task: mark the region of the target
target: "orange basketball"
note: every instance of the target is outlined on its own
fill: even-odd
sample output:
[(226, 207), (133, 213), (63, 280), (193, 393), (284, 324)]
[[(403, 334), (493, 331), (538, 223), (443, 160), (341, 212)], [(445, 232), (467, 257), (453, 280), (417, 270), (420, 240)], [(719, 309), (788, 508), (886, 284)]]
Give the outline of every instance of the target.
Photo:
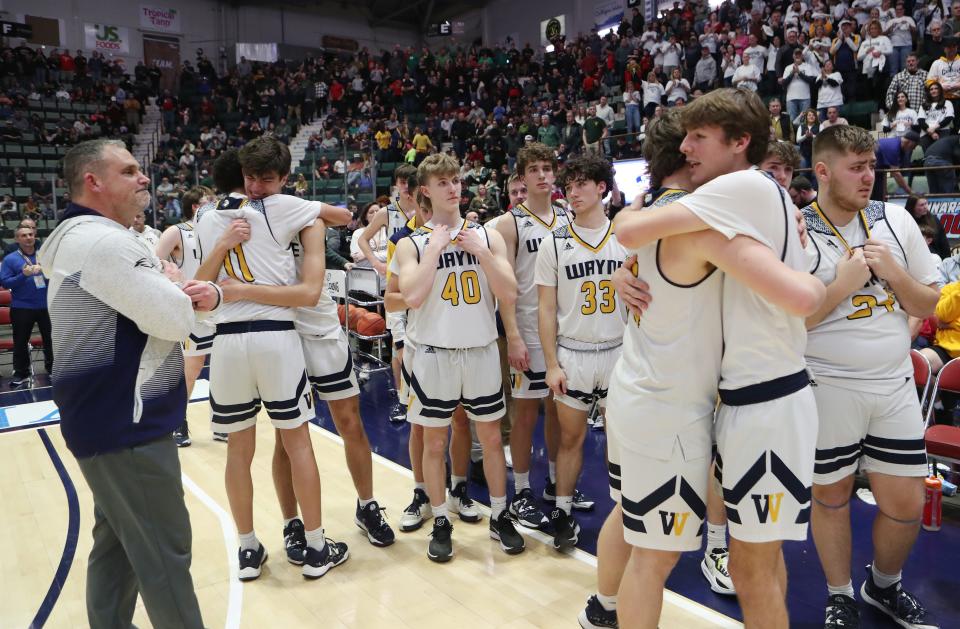
[(364, 336), (374, 336), (382, 334), (385, 330), (385, 322), (382, 316), (376, 313), (368, 312), (361, 317), (357, 326), (357, 332)]
[(345, 321), (345, 307), (343, 304), (339, 304), (337, 309), (338, 311), (338, 317), (341, 325), (343, 325)]
[(355, 330), (357, 329), (357, 325), (364, 314), (369, 312), (358, 306), (351, 306), (348, 311), (349, 317), (349, 328)]

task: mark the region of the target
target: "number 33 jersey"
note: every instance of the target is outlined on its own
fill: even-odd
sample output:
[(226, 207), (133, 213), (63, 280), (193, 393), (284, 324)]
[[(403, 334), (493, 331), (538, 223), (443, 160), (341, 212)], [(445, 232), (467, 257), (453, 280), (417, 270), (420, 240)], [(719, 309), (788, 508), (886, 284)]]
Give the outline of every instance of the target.
[(627, 253), (612, 232), (612, 223), (608, 220), (600, 229), (588, 229), (572, 224), (560, 227), (541, 242), (536, 262), (535, 281), (537, 285), (557, 287), (557, 300), (558, 336), (586, 343), (598, 344), (623, 338), (625, 329), (626, 309), (613, 288), (612, 275), (624, 263)]
[[(907, 314), (886, 282), (873, 275), (866, 284), (847, 296), (815, 327), (808, 331), (806, 358), (809, 367), (817, 378), (836, 380), (835, 384), (861, 390), (886, 389), (892, 379), (902, 381), (913, 373), (909, 356), (910, 340)], [(885, 244), (894, 260), (917, 282), (928, 285), (939, 281), (939, 273), (917, 224), (903, 207), (873, 200), (845, 225), (833, 224), (816, 202), (802, 209), (810, 240), (808, 250), (812, 255), (812, 273), (828, 285), (836, 279), (838, 264), (844, 260), (848, 253), (864, 246), (869, 237)]]
[[(430, 293), (420, 308), (408, 310), (406, 335), (418, 348), (423, 345), (449, 349), (484, 347), (496, 340), (495, 299), (477, 258), (460, 247), (454, 241), (459, 231), (468, 229), (477, 230), (489, 248), (489, 238), (484, 227), (471, 222), (464, 221), (460, 229), (449, 231), (451, 241), (440, 256)], [(418, 259), (422, 259), (425, 250), (432, 236), (432, 222), (416, 230), (409, 236), (416, 247)]]

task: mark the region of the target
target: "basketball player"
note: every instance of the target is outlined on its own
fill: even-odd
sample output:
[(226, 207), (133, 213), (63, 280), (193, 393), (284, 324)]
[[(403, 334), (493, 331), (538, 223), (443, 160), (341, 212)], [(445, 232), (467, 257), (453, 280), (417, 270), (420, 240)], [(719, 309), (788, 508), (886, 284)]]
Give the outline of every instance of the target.
[(418, 168), (420, 202), (432, 210), (432, 220), (398, 243), (396, 254), (399, 283), (404, 302), (410, 307), (406, 335), (417, 347), (412, 361), (407, 362), (413, 394), (407, 420), (424, 426), (423, 471), (435, 521), (427, 555), (432, 561), (445, 562), (453, 558), (452, 531), (446, 503), (444, 469), (448, 429), (454, 409), (461, 403), (475, 426), (483, 451), (484, 468), (491, 499), (490, 535), (508, 555), (524, 551), (524, 541), (516, 531), (506, 510), (506, 470), (498, 424), (505, 411), (496, 345), (495, 298), (504, 304), (516, 300), (516, 281), (509, 266), (502, 238), (495, 232), (464, 221), (458, 213), (461, 188), (459, 163), (448, 155), (440, 154), (427, 157)]
[[(783, 539), (804, 539), (806, 535), (817, 426), (816, 410), (803, 357), (806, 335), (802, 319), (820, 306), (824, 295), (823, 283), (808, 284), (797, 272), (787, 285), (771, 286), (773, 275), (759, 277), (756, 286), (723, 270), (723, 343), (719, 406), (716, 416), (717, 440), (716, 475), (722, 483), (731, 532), (730, 569), (747, 627), (779, 628), (789, 626), (785, 602), (786, 574), (781, 549)], [(763, 244), (767, 262), (755, 263), (757, 272), (782, 268), (777, 259), (796, 272), (808, 267), (785, 191), (767, 174), (750, 167), (765, 159), (769, 134), (768, 113), (755, 93), (723, 88), (703, 96), (684, 109), (683, 120), (687, 134), (681, 147), (698, 190), (668, 205), (643, 212), (624, 212), (616, 218), (616, 233), (625, 246), (638, 247), (665, 237), (710, 230), (732, 239), (742, 234)], [(767, 289), (799, 292), (792, 300), (781, 301), (764, 294)], [(620, 591), (631, 582), (643, 583), (644, 576), (629, 565)], [(636, 445), (650, 448), (649, 437)], [(630, 515), (624, 500), (625, 526)], [(709, 438), (700, 448), (709, 451)], [(649, 521), (647, 529), (661, 523)], [(652, 308), (658, 298), (653, 290)], [(631, 607), (639, 601), (630, 597)]]
[[(338, 433), (343, 440), (347, 466), (357, 492), (355, 522), (375, 547), (391, 546), (395, 539), (394, 533), (382, 515), (382, 509), (374, 498), (371, 448), (361, 420), (359, 409), (359, 389), (350, 354), (348, 340), (339, 322), (336, 305), (325, 289), (314, 307), (297, 307), (295, 322), (303, 347), (309, 380), (318, 399), (326, 401)], [(302, 554), (306, 545), (303, 522), (298, 516), (289, 458), (282, 446), (282, 435), (277, 434), (272, 469), (275, 487), (284, 520), (284, 537), (288, 561), (297, 565), (302, 564)], [(310, 282), (281, 287), (246, 284), (232, 280), (224, 280), (224, 299), (229, 302), (243, 300), (282, 306), (299, 302), (299, 293), (309, 286)], [(279, 179), (263, 180), (248, 177), (245, 190), (249, 198), (259, 200), (280, 194), (282, 183)], [(323, 275), (323, 269), (307, 269), (306, 264), (307, 254), (298, 238), (291, 244), (300, 280), (308, 273)], [(323, 204), (324, 221), (345, 224), (350, 218), (349, 210)], [(310, 255), (310, 261), (315, 262), (316, 256)]]
[(528, 143), (517, 152), (516, 173), (527, 188), (527, 198), (497, 220), (496, 229), (503, 238), (517, 279), (518, 293), (516, 304), (500, 303), (499, 310), (507, 341), (508, 359), (511, 369), (512, 421), (510, 444), (513, 467), (515, 491), (509, 511), (523, 527), (535, 529), (547, 527), (548, 520), (536, 504), (529, 478), (533, 434), (539, 413), (540, 400), (545, 400), (544, 409), (545, 418), (544, 431), (548, 454), (549, 476), (544, 492), (544, 498), (555, 496), (553, 485), (556, 479), (556, 455), (559, 444), (556, 409), (545, 381), (546, 367), (539, 337), (537, 316), (538, 294), (534, 279), (536, 255), (541, 241), (555, 229), (568, 223), (565, 211), (550, 201), (556, 177), (557, 161), (554, 152), (542, 143)]
[(617, 300), (611, 279), (612, 273), (623, 264), (627, 252), (611, 233), (611, 222), (605, 215), (602, 199), (612, 186), (613, 173), (610, 163), (596, 156), (573, 158), (564, 168), (561, 184), (576, 215), (574, 222), (557, 228), (541, 242), (536, 261), (535, 280), (539, 295), (539, 334), (546, 365), (546, 381), (557, 402), (560, 446), (557, 459), (556, 506), (551, 512), (550, 522), (554, 533), (554, 547), (559, 550), (571, 549), (579, 541), (579, 526), (572, 516), (573, 491), (582, 467), (582, 453), (589, 409), (596, 400), (605, 407), (609, 376), (620, 354), (626, 318), (622, 303)]
[(795, 145), (781, 140), (769, 142), (766, 156), (758, 167), (772, 176), (784, 189), (788, 189), (793, 179), (793, 173), (801, 164), (801, 156)]
[(869, 199), (875, 176), (875, 140), (867, 130), (841, 125), (824, 130), (814, 141), (814, 169), (819, 185), (818, 200), (803, 209), (815, 254), (814, 274), (827, 285), (827, 297), (821, 308), (806, 321), (809, 329), (806, 358), (818, 385), (814, 390), (820, 422), (814, 470), (812, 532), (828, 585), (825, 629), (859, 627), (859, 614), (851, 578), (850, 500), (857, 466), (868, 475), (878, 509), (873, 526), (874, 558), (860, 591), (862, 599), (905, 628), (923, 629), (939, 627), (916, 597), (901, 587), (901, 572), (919, 531), (927, 464), (921, 411), (912, 374), (908, 315), (923, 319), (933, 314), (939, 297), (939, 273), (917, 224), (903, 207)]
[[(470, 523), (480, 522), (480, 514), (467, 492), (466, 476), (468, 472), (472, 442), (469, 422), (462, 405), (458, 405), (452, 416), (451, 428), (452, 434), (450, 446), (451, 472), (451, 487), (448, 505), (458, 514), (461, 520)], [(423, 474), (423, 425), (410, 424), (408, 447), (415, 487), (413, 499), (403, 512), (400, 525), (401, 532), (411, 532), (420, 529), (424, 520), (430, 517), (430, 503)], [(428, 222), (432, 214), (431, 210), (419, 205), (414, 217), (410, 219), (404, 229), (391, 236), (388, 257), (387, 287), (384, 296), (385, 309), (389, 312), (402, 315), (405, 323), (408, 306), (400, 293), (396, 259), (392, 254), (398, 242)], [(416, 347), (408, 340), (404, 345), (403, 362), (401, 366), (401, 382), (400, 397), (402, 401), (410, 399), (409, 376), (407, 367), (411, 364)], [(410, 180), (411, 192), (415, 193), (420, 184), (415, 179)]]
[[(415, 215), (417, 210), (416, 191), (418, 186), (416, 182), (417, 170), (412, 164), (405, 164), (398, 165), (394, 173), (395, 198), (390, 204), (378, 211), (370, 221), (358, 242), (361, 250), (366, 258), (382, 277), (387, 275), (387, 263), (380, 261), (375, 255), (369, 243), (375, 238), (381, 229), (386, 228), (388, 238), (401, 231)], [(401, 388), (401, 367), (405, 337), (404, 333), (405, 317), (404, 313), (390, 313), (386, 318), (386, 326), (390, 331), (393, 344), (393, 356), (391, 362), (395, 386), (398, 393)], [(391, 422), (403, 422), (406, 418), (406, 399), (398, 394), (398, 400), (391, 409), (388, 416)], [(388, 245), (388, 259), (392, 256), (394, 245)]]
[[(183, 211), (182, 222), (166, 229), (161, 236), (156, 248), (156, 254), (160, 259), (173, 261), (179, 268), (185, 280), (194, 279), (199, 265), (199, 254), (196, 249), (193, 217), (202, 205), (216, 203), (216, 196), (212, 190), (203, 186), (197, 186), (184, 193), (181, 200)], [(192, 331), (189, 338), (183, 341), (184, 365), (188, 404), (191, 397), (195, 382), (203, 367), (212, 346), (216, 327), (211, 321), (198, 321), (196, 329)], [(174, 439), (178, 447), (187, 447), (191, 445), (188, 424), (185, 415), (183, 423), (174, 434)]]
[[(226, 474), (226, 489), (240, 538), (240, 580), (257, 579), (268, 554), (254, 533), (250, 466), (254, 452), (256, 419), (262, 404), (275, 427), (281, 429), (281, 441), (290, 459), (296, 497), (303, 510), (306, 542), (302, 572), (306, 578), (317, 578), (348, 559), (347, 545), (326, 539), (321, 523), (320, 480), (306, 423), (314, 416), (301, 342), (294, 325), (295, 312), (292, 307), (265, 306), (246, 300), (223, 305), (212, 350), (210, 373), (210, 401), (213, 425), (220, 431), (229, 433)], [(230, 193), (213, 208), (198, 215), (196, 228), (202, 263), (197, 276), (204, 280), (209, 266), (219, 266), (218, 279), (230, 278), (250, 284), (281, 286), (296, 283), (294, 261), (288, 250), (298, 233), (306, 251), (322, 258), (309, 266), (317, 271), (301, 278), (306, 288), (295, 305), (306, 306), (317, 304), (323, 285), (323, 223), (316, 223), (324, 205), (291, 197), (275, 197), (256, 201), (237, 193)], [(282, 187), (289, 172), (290, 158), (289, 149), (270, 135), (250, 141), (238, 152), (245, 180), (265, 185), (278, 181)], [(244, 219), (249, 227), (249, 239), (232, 247), (225, 256), (213, 253), (217, 240), (237, 219)], [(203, 267), (204, 256), (209, 256), (211, 264)]]

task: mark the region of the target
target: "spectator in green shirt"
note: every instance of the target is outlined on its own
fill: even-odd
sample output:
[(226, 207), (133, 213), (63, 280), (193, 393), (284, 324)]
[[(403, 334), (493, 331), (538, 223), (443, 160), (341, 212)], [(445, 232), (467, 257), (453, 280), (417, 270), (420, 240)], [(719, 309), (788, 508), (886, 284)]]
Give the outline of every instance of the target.
[(543, 115), (541, 118), (541, 124), (537, 132), (538, 141), (551, 148), (557, 148), (560, 144), (560, 133), (556, 126), (552, 124), (548, 115)]

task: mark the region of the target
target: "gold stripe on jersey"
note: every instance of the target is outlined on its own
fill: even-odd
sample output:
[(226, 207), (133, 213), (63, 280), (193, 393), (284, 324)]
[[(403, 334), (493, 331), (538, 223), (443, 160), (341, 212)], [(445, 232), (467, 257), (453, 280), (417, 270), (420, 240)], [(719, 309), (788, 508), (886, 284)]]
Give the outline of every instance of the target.
[(548, 224), (526, 206), (525, 203), (521, 203), (515, 206), (527, 215), (540, 223), (549, 230), (552, 232), (556, 225), (558, 214), (555, 206), (551, 204), (552, 222)]
[(568, 224), (569, 231), (573, 239), (584, 247), (594, 253), (599, 253), (604, 247), (612, 234), (612, 228), (613, 224), (611, 220), (608, 224), (608, 229), (599, 244), (595, 246), (588, 243), (579, 236), (574, 229), (574, 224), (572, 223)]
[[(249, 283), (253, 283), (254, 279), (246, 259), (242, 244), (238, 244), (232, 249), (228, 253), (224, 258), (224, 270), (231, 278)], [(234, 270), (232, 261), (232, 257), (236, 257), (239, 274)]]
[[(844, 238), (837, 229), (832, 222), (823, 212), (815, 200), (811, 206), (823, 222), (829, 227), (833, 234), (844, 246), (848, 253), (852, 253), (852, 249)], [(865, 231), (867, 240), (871, 237), (871, 233), (864, 210), (862, 209), (858, 211), (858, 216)]]

